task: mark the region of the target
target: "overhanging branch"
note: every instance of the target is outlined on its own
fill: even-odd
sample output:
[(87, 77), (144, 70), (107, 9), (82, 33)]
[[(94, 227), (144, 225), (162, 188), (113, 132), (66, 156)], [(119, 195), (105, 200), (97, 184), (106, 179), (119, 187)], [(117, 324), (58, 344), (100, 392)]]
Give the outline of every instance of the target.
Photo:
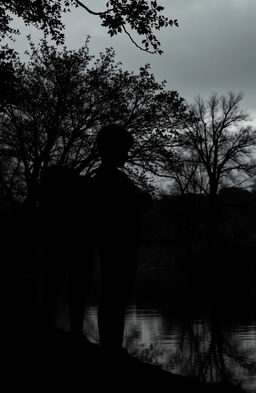
[(145, 52), (152, 54), (156, 53), (140, 46), (133, 38), (130, 33), (129, 33), (125, 27), (124, 23), (122, 26), (122, 27), (124, 31), (128, 36), (132, 43), (139, 49)]
[(96, 12), (92, 10), (85, 5), (80, 1), (79, 0), (75, 0), (75, 1), (79, 6), (83, 8), (89, 13), (93, 15), (100, 16), (107, 14), (112, 11), (112, 9), (106, 10), (108, 11), (100, 12)]

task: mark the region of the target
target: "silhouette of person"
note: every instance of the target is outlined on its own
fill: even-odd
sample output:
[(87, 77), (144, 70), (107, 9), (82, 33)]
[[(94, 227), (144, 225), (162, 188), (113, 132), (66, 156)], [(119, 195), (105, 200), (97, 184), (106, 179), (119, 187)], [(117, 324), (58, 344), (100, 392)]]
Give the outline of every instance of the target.
[(130, 133), (123, 127), (116, 124), (102, 127), (97, 136), (97, 147), (101, 160), (101, 164), (96, 172), (94, 179), (95, 195), (98, 213), (99, 239), (98, 243), (100, 258), (102, 282), (101, 287), (101, 297), (98, 314), (98, 324), (100, 343), (101, 347), (113, 354), (124, 353), (123, 342), (125, 319), (125, 312), (129, 301), (137, 267), (137, 252), (141, 235), (140, 214), (151, 208), (153, 202), (151, 196), (139, 189), (127, 175), (120, 169), (128, 159), (128, 153), (134, 142)]
[(92, 273), (94, 248), (91, 209), (90, 180), (77, 174), (71, 169), (59, 166), (51, 166), (42, 171), (41, 176), (40, 198), (39, 203), (42, 245), (45, 288), (43, 301), (45, 333), (51, 336), (55, 335), (56, 325), (57, 298), (67, 279), (68, 289), (68, 309), (71, 331), (74, 337), (81, 337), (83, 333), (83, 327), (86, 299), (89, 289)]

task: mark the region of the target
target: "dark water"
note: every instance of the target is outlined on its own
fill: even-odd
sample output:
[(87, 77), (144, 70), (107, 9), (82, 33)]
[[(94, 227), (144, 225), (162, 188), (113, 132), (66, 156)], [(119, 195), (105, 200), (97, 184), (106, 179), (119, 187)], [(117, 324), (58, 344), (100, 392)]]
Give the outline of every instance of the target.
[[(241, 384), (249, 392), (256, 392), (256, 298), (252, 291), (241, 288), (237, 284), (231, 287), (227, 285), (223, 292), (223, 282), (215, 282), (214, 288), (208, 289), (208, 283), (203, 279), (193, 279), (191, 284), (191, 274), (188, 281), (182, 276), (164, 269), (154, 269), (143, 271), (143, 268), (138, 275), (135, 293), (131, 305), (127, 311), (124, 343), (130, 353), (150, 363), (160, 364), (163, 368), (174, 373), (197, 376), (204, 381), (221, 381), (226, 380)], [(92, 302), (88, 309), (84, 327), (89, 338), (94, 342), (98, 342), (97, 319), (97, 304)]]
[[(256, 391), (256, 321), (238, 323), (222, 326), (205, 315), (197, 316), (188, 320), (173, 320), (156, 309), (141, 309), (132, 304), (127, 311), (125, 345), (131, 353), (151, 363), (160, 364), (163, 368), (175, 373), (186, 375), (199, 376), (202, 380), (213, 381), (230, 380), (236, 383), (241, 382), (243, 387), (250, 392)], [(89, 307), (85, 323), (85, 329), (91, 340), (97, 342), (98, 338), (96, 318), (97, 307)]]

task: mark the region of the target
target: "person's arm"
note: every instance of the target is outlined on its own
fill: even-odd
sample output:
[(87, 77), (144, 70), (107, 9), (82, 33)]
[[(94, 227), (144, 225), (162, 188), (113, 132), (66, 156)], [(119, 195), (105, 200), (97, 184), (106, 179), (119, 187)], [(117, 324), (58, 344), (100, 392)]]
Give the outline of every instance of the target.
[(140, 214), (147, 211), (153, 207), (153, 199), (151, 195), (147, 192), (144, 191), (138, 187), (125, 175), (125, 178), (123, 179), (125, 182), (124, 188), (126, 193), (127, 205), (130, 206), (135, 211), (139, 214)]
[(153, 206), (154, 202), (152, 196), (148, 193), (141, 191), (138, 195), (138, 201), (140, 208), (141, 212), (144, 212), (150, 210)]

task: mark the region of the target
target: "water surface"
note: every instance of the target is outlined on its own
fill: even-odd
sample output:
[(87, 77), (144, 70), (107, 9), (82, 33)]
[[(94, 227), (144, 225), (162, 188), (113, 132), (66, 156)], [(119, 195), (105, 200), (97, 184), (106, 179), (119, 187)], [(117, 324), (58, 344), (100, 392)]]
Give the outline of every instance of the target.
[[(151, 363), (159, 364), (165, 369), (174, 373), (197, 376), (204, 381), (219, 381), (228, 380), (234, 382), (241, 382), (243, 387), (252, 392), (256, 391), (256, 299), (253, 282), (249, 283), (238, 275), (237, 282), (232, 275), (232, 282), (226, 283), (226, 277), (222, 280), (215, 277), (213, 285), (205, 279), (204, 274), (196, 273), (185, 276), (169, 269), (152, 267), (139, 270), (137, 277), (133, 298), (127, 311), (124, 344), (131, 354)], [(97, 319), (97, 302), (92, 301), (85, 319), (85, 330), (89, 338), (94, 342), (98, 342)]]

